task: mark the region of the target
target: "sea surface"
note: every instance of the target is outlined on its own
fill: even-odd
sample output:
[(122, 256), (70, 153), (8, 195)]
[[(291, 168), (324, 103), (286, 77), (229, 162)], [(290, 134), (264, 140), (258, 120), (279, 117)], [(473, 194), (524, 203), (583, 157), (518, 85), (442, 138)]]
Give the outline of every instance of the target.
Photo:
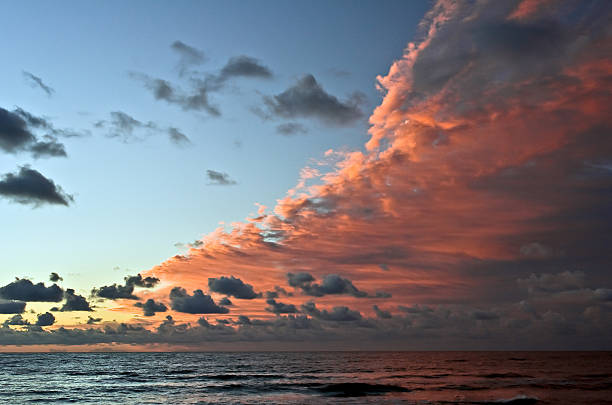
[(207, 353), (80, 353), (0, 354), (0, 402), (9, 404), (32, 403), (155, 404), (161, 403), (182, 404), (216, 403), (221, 404), (297, 403), (302, 404), (505, 404), (612, 404), (612, 352), (251, 352), (211, 352)]

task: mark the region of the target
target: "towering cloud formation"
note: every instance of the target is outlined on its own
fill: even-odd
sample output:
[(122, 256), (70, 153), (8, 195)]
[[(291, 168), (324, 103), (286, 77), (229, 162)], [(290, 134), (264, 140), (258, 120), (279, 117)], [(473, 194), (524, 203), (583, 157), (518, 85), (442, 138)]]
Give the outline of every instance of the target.
[[(370, 118), (370, 136), (364, 151), (346, 152), (327, 151), (325, 158), (332, 166), (326, 173), (322, 167), (313, 172), (314, 185), (298, 184), (271, 212), (237, 225), (229, 232), (220, 229), (203, 238), (201, 246), (192, 248), (186, 257), (171, 259), (150, 271), (158, 277), (196, 286), (224, 271), (251, 280), (259, 291), (286, 284), (285, 274), (290, 273), (289, 284), (297, 288), (296, 305), (308, 295), (336, 303), (350, 300), (363, 311), (371, 311), (371, 303), (353, 298), (363, 295), (360, 285), (392, 292), (394, 303), (410, 305), (414, 303), (504, 306), (523, 300), (519, 310), (506, 309), (505, 316), (527, 317), (530, 322), (538, 322), (544, 312), (556, 311), (538, 301), (528, 315), (524, 285), (542, 292), (550, 275), (577, 266), (585, 273), (575, 291), (603, 287), (612, 257), (608, 248), (612, 243), (612, 195), (612, 136), (610, 32), (608, 21), (611, 6), (605, 2), (462, 2), (438, 1), (422, 21), (420, 41), (409, 44), (402, 58), (392, 65), (388, 75), (378, 78), (378, 86), (386, 96)], [(343, 123), (358, 115), (358, 110), (325, 97), (315, 80), (305, 76), (294, 88), (266, 102), (280, 116), (314, 115), (329, 122)], [(609, 304), (584, 299), (575, 310), (557, 314), (567, 321), (588, 329), (587, 307), (609, 312)], [(319, 319), (360, 319), (360, 313), (342, 306), (326, 313), (309, 304), (301, 308)], [(479, 322), (494, 322), (503, 328), (499, 313), (469, 310), (465, 316)], [(315, 97), (328, 99), (330, 108), (313, 110), (308, 100)], [(419, 319), (444, 323), (443, 316), (418, 312)], [(392, 313), (374, 308), (379, 318), (390, 319)], [(555, 285), (575, 282), (564, 275)], [(278, 303), (269, 301), (269, 310), (277, 313)]]

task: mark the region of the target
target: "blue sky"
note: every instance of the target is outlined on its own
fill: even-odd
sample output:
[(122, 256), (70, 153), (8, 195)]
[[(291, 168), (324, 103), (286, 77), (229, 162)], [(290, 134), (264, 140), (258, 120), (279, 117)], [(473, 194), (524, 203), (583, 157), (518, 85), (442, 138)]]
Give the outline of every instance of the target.
[[(0, 66), (0, 106), (11, 111), (17, 106), (35, 115), (47, 117), (56, 127), (70, 129), (84, 136), (62, 139), (69, 157), (34, 159), (25, 153), (1, 155), (0, 173), (12, 172), (26, 163), (57, 183), (76, 200), (70, 207), (54, 206), (31, 207), (0, 200), (0, 215), (5, 231), (0, 232), (2, 279), (9, 282), (15, 276), (45, 279), (51, 270), (61, 273), (74, 287), (86, 289), (93, 284), (120, 280), (124, 274), (148, 268), (181, 251), (173, 244), (192, 241), (215, 229), (221, 220), (230, 223), (256, 211), (255, 201), (271, 207), (296, 183), (301, 168), (328, 149), (360, 149), (367, 139), (367, 117), (383, 96), (375, 89), (375, 76), (386, 73), (392, 61), (400, 57), (429, 3), (413, 1), (356, 2), (141, 2), (39, 2), (5, 4), (5, 20), (0, 28), (1, 47), (10, 56)], [(215, 73), (233, 56), (247, 55), (258, 59), (275, 74), (271, 80), (238, 78), (210, 98), (223, 114), (217, 118), (157, 101), (129, 72), (137, 72), (182, 84), (177, 67), (179, 56), (169, 45), (178, 40), (205, 53), (206, 60), (196, 70)], [(342, 99), (356, 91), (364, 93), (363, 118), (343, 127), (325, 125), (315, 120), (299, 120), (309, 132), (289, 137), (279, 135), (274, 128), (287, 120), (264, 121), (250, 110), (262, 104), (262, 96), (280, 93), (310, 72), (328, 93)], [(145, 140), (126, 143), (106, 137), (108, 130), (93, 127), (94, 122), (108, 120), (110, 111), (121, 111), (143, 122), (153, 121), (161, 127), (176, 127), (190, 138), (193, 144), (181, 148), (171, 143), (165, 134), (145, 130), (137, 133)], [(239, 183), (234, 186), (207, 186), (206, 169), (226, 172)], [(36, 75), (55, 91), (50, 98), (39, 88), (31, 88), (22, 71)]]

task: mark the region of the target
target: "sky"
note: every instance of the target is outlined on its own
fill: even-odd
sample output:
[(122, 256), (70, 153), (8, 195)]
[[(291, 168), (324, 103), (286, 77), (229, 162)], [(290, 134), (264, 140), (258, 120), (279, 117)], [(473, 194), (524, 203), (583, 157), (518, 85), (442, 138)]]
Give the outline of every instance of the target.
[(143, 2), (65, 3), (26, 2), (8, 6), (13, 17), (0, 28), (2, 48), (9, 57), (0, 67), (0, 214), (3, 223), (0, 286), (0, 342), (5, 350), (124, 350), (445, 349), (610, 349), (612, 322), (612, 246), (611, 35), (612, 6), (604, 1), (517, 0), (504, 2), (438, 1), (428, 2)]

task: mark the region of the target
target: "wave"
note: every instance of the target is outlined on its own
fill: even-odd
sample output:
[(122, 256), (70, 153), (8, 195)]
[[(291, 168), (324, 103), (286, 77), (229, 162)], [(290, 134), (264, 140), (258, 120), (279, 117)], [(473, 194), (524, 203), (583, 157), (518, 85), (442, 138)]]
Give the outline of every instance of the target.
[(317, 386), (319, 387), (312, 387), (317, 391), (329, 396), (346, 397), (353, 397), (373, 395), (381, 395), (396, 392), (409, 392), (410, 390), (402, 386), (381, 384), (357, 383), (333, 383)]
[(509, 399), (502, 399), (486, 402), (481, 403), (487, 405), (499, 404), (512, 405), (530, 405), (535, 404), (539, 401), (537, 397), (531, 397), (523, 395), (518, 395), (514, 397)]
[(509, 372), (507, 373), (494, 373), (476, 375), (479, 377), (486, 378), (534, 378), (533, 376), (525, 375)]

